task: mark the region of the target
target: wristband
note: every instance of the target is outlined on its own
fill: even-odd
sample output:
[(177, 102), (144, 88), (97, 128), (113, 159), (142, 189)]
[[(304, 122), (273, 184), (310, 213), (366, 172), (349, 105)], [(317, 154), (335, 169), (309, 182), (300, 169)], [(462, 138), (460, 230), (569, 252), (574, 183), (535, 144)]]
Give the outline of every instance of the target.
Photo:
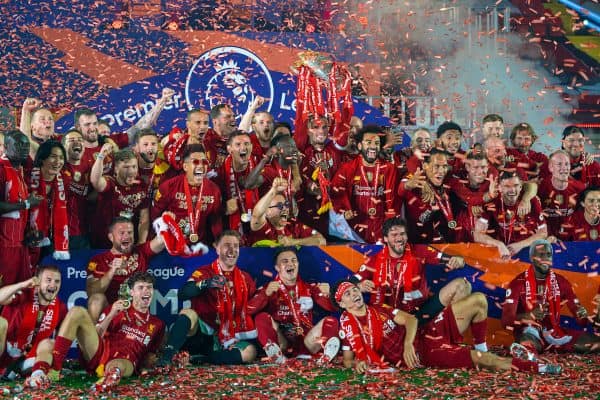
[(102, 160), (105, 158), (105, 154), (103, 153), (98, 153), (97, 158), (97, 159)]
[(29, 200), (27, 198), (25, 201), (24, 199), (25, 210), (29, 210), (31, 205), (30, 204)]

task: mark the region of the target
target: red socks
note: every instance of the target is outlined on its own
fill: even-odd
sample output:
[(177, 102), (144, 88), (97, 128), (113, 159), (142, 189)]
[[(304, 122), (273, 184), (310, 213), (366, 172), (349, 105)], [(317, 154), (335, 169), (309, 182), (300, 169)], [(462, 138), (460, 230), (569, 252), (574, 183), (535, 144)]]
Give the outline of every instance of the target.
[(323, 346), (329, 338), (333, 337), (338, 335), (339, 331), (339, 323), (337, 319), (329, 316), (324, 318), (323, 323), (322, 332), (321, 336), (323, 337)]
[(258, 334), (258, 340), (263, 348), (269, 342), (277, 344), (278, 342), (278, 336), (276, 331), (273, 327), (272, 318), (268, 313), (262, 312), (257, 314), (255, 318), (255, 324)]
[(54, 350), (52, 351), (53, 361), (52, 368), (58, 371), (62, 370), (62, 365), (67, 355), (73, 341), (73, 340), (68, 339), (61, 336), (57, 336), (55, 340)]
[(32, 371), (40, 370), (44, 372), (47, 376), (49, 369), (50, 371), (50, 364), (44, 361), (38, 361), (36, 362), (35, 362), (32, 368)]

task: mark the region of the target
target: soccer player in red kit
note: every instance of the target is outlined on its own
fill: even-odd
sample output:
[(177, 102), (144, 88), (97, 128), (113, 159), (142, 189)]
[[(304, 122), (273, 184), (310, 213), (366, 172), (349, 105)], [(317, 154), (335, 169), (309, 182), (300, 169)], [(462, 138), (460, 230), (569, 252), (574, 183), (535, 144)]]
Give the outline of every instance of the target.
[(97, 321), (103, 309), (108, 305), (118, 301), (119, 289), (134, 272), (143, 272), (147, 270), (150, 261), (153, 256), (161, 252), (164, 248), (164, 242), (160, 235), (142, 244), (135, 245), (133, 224), (129, 219), (122, 217), (116, 217), (109, 227), (108, 237), (113, 247), (105, 252), (94, 255), (90, 260), (87, 266), (87, 273), (86, 290), (88, 297), (88, 309), (93, 321)]
[(315, 324), (313, 322), (313, 308), (315, 304), (327, 311), (335, 312), (336, 308), (330, 302), (329, 283), (308, 284), (299, 277), (299, 262), (297, 252), (294, 248), (287, 247), (278, 250), (275, 255), (275, 269), (278, 275), (275, 279), (259, 289), (248, 305), (249, 312), (254, 315), (258, 336), (258, 341), (270, 358), (277, 363), (283, 364), (288, 357), (292, 356), (316, 354), (323, 349), (323, 355), (318, 359), (319, 363), (326, 363), (332, 360), (339, 350), (338, 321), (333, 317), (325, 317)]
[(456, 239), (457, 242), (474, 242), (473, 233), (476, 220), (480, 217), (483, 210), (483, 206), (493, 200), (498, 196), (498, 185), (497, 178), (488, 173), (488, 161), (482, 153), (473, 150), (468, 152), (464, 164), (466, 172), (466, 177), (452, 176), (448, 179), (448, 183), (451, 193), (451, 203), (456, 215), (456, 220), (459, 227)]
[(67, 189), (68, 181), (61, 171), (65, 163), (66, 153), (61, 143), (54, 140), (47, 140), (40, 145), (33, 164), (33, 168), (27, 178), (31, 192), (43, 199), (39, 206), (31, 209), (29, 217), (29, 227), (31, 235), (27, 241), (29, 248), (30, 258), (32, 266), (37, 266), (39, 261), (45, 256), (52, 253), (54, 259), (66, 260), (70, 259), (69, 244), (67, 197)]
[(269, 245), (274, 243), (285, 246), (300, 245), (325, 245), (326, 241), (323, 235), (310, 227), (291, 217), (291, 207), (285, 197), (285, 193), (288, 187), (288, 182), (279, 176), (274, 178), (271, 188), (255, 205), (250, 224), (250, 227), (252, 231), (248, 240), (250, 244), (256, 245), (262, 241), (269, 241)]
[(344, 153), (336, 143), (328, 139), (329, 129), (329, 123), (326, 117), (309, 117), (307, 122), (309, 140), (306, 147), (300, 150), (304, 155), (300, 165), (300, 171), (303, 182), (303, 188), (298, 198), (299, 215), (298, 219), (305, 224), (314, 228), (322, 234), (327, 236), (329, 223), (328, 213), (326, 208), (319, 211), (324, 205), (323, 199), (327, 200), (330, 196), (329, 191), (330, 182), (340, 166)]
[(521, 168), (525, 169), (528, 175), (528, 180), (538, 178), (541, 172), (547, 168), (548, 158), (545, 154), (532, 150), (531, 147), (538, 137), (535, 133), (532, 126), (527, 123), (521, 123), (516, 125), (511, 131), (510, 138), (512, 146), (507, 148), (507, 155), (513, 158), (515, 164)]
[[(450, 169), (448, 161), (449, 155), (444, 151), (434, 148), (430, 153), (428, 158), (424, 165), (424, 177), (422, 172), (418, 171), (407, 180), (399, 185), (397, 190), (398, 196), (399, 208), (404, 208), (408, 223), (412, 228), (409, 234), (410, 243), (454, 243), (462, 227), (458, 226), (450, 200), (449, 191), (444, 184), (447, 175)], [(425, 193), (431, 193), (426, 198)]]
[(212, 129), (209, 129), (204, 136), (202, 144), (206, 150), (206, 155), (210, 164), (210, 169), (218, 170), (222, 165), (227, 155), (227, 142), (230, 135), (237, 129), (236, 118), (233, 111), (229, 105), (225, 104), (218, 104), (211, 109), (210, 115), (212, 123)]
[(34, 194), (30, 194), (25, 182), (23, 167), (28, 158), (30, 145), (27, 137), (17, 129), (5, 134), (5, 152), (0, 158), (0, 260), (0, 275), (2, 279), (2, 284), (7, 285), (30, 278), (32, 275), (32, 271), (27, 248), (23, 245), (30, 208), (38, 206), (42, 199)]
[(437, 144), (432, 147), (439, 147), (449, 154), (448, 163), (451, 168), (449, 172), (453, 174), (460, 174), (463, 168), (463, 162), (465, 154), (461, 147), (463, 136), (462, 130), (460, 126), (454, 122), (448, 121), (441, 124), (436, 131), (437, 138)]
[(239, 125), (239, 129), (250, 134), (250, 139), (252, 143), (252, 153), (255, 158), (258, 159), (262, 158), (267, 152), (271, 146), (270, 143), (274, 135), (274, 120), (272, 115), (267, 111), (256, 111), (268, 100), (260, 96), (255, 96), (246, 113), (243, 115)]
[(565, 232), (562, 239), (569, 241), (600, 241), (600, 187), (589, 187), (580, 195), (580, 206), (568, 219), (565, 223)]
[(136, 133), (134, 137), (134, 142), (133, 149), (137, 156), (139, 176), (143, 184), (147, 187), (148, 199), (153, 199), (156, 191), (159, 187), (161, 183), (177, 175), (178, 171), (171, 167), (169, 163), (159, 156), (158, 145), (159, 141), (158, 136), (154, 130), (150, 128), (145, 128)]
[(62, 137), (62, 143), (66, 152), (66, 158), (62, 173), (67, 178), (68, 184), (66, 188), (67, 194), (67, 199), (69, 239), (69, 248), (73, 250), (90, 248), (88, 210), (88, 195), (91, 191), (90, 174), (91, 167), (84, 165), (81, 161), (83, 153), (83, 138), (80, 132), (76, 130), (71, 130)]
[(123, 149), (114, 154), (115, 171), (114, 176), (103, 175), (103, 161), (112, 150), (111, 144), (104, 144), (91, 169), (90, 180), (92, 185), (98, 192), (97, 206), (92, 233), (92, 247), (97, 248), (110, 248), (111, 244), (108, 240), (108, 226), (115, 217), (122, 216), (131, 219), (134, 224), (138, 242), (142, 243), (146, 241), (150, 227), (149, 210), (150, 200), (147, 196), (147, 187), (138, 179), (138, 162), (135, 153), (130, 149)]
[(183, 157), (183, 169), (184, 173), (162, 183), (155, 195), (151, 213), (152, 220), (158, 218), (165, 212), (173, 213), (175, 221), (180, 228), (188, 245), (192, 246), (202, 242), (209, 243), (221, 233), (222, 229), (221, 212), (222, 214), (221, 193), (217, 185), (206, 177), (209, 164), (203, 146), (199, 144), (187, 145)]
[(27, 385), (36, 388), (42, 386), (47, 382), (47, 375), (50, 368), (52, 348), (53, 343), (47, 340), (52, 338), (67, 313), (67, 306), (57, 297), (61, 286), (61, 275), (57, 266), (42, 266), (37, 269), (36, 276), (24, 281), (0, 288), (0, 305), (4, 305), (0, 322), (0, 369), (3, 376), (11, 380), (16, 371), (32, 375)]
[(100, 317), (98, 324), (94, 323), (85, 308), (76, 306), (70, 310), (60, 327), (52, 355), (52, 369), (60, 372), (65, 358), (73, 341), (77, 339), (80, 355), (88, 373), (97, 375), (100, 379), (94, 386), (94, 391), (109, 391), (118, 384), (121, 378), (130, 376), (142, 368), (151, 367), (155, 359), (155, 354), (161, 345), (165, 331), (165, 324), (157, 317), (149, 313), (154, 291), (154, 278), (147, 272), (136, 272), (127, 281), (131, 296), (130, 300), (119, 300), (107, 308)]
[(585, 135), (583, 130), (576, 126), (568, 126), (563, 130), (562, 139), (562, 148), (570, 155), (571, 169), (571, 176), (582, 183), (587, 186), (600, 186), (600, 163), (592, 159), (584, 152), (585, 146)]
[[(385, 245), (382, 250), (369, 258), (354, 277), (358, 281), (358, 285), (362, 292), (371, 293), (369, 304), (378, 307), (387, 307), (396, 308), (415, 315), (421, 325), (433, 318), (445, 307), (452, 303), (462, 299), (471, 294), (471, 286), (464, 278), (458, 278), (453, 280), (440, 289), (439, 293), (431, 293), (425, 276), (424, 263), (433, 264), (445, 263), (450, 271), (464, 266), (464, 258), (456, 256), (449, 256), (425, 245), (409, 245), (407, 223), (401, 218), (397, 216), (386, 220), (383, 225), (383, 232)], [(473, 325), (473, 329), (486, 330), (485, 325), (477, 326)]]
[(233, 132), (228, 139), (227, 149), (229, 154), (221, 167), (217, 172), (216, 182), (220, 187), (225, 203), (225, 214), (227, 218), (227, 227), (234, 230), (238, 230), (242, 236), (243, 243), (246, 243), (247, 236), (251, 233), (249, 223), (252, 215), (252, 211), (259, 198), (258, 188), (262, 183), (263, 179), (261, 175), (262, 170), (267, 161), (267, 157), (262, 157), (258, 163), (252, 152), (253, 146), (248, 133), (239, 130)]
[(600, 351), (600, 337), (584, 332), (561, 326), (560, 317), (561, 308), (565, 304), (581, 326), (587, 325), (587, 310), (580, 303), (573, 290), (572, 286), (567, 279), (552, 270), (553, 260), (553, 252), (552, 245), (546, 240), (535, 240), (529, 248), (530, 267), (512, 280), (506, 292), (506, 297), (502, 310), (502, 325), (513, 331), (515, 340), (523, 346), (513, 345), (513, 353), (522, 351), (526, 349), (532, 351), (530, 357), (545, 350), (554, 349), (560, 351), (574, 351), (585, 353), (592, 351)]
[[(277, 177), (285, 179), (287, 183), (287, 187), (284, 193), (284, 196), (290, 207), (292, 219), (298, 216), (298, 211), (297, 198), (302, 186), (302, 179), (299, 168), (300, 158), (300, 154), (295, 142), (290, 136), (282, 134), (274, 137), (271, 142), (271, 146), (276, 154), (264, 168), (262, 172), (263, 179), (263, 183), (259, 189), (259, 193), (263, 196), (270, 188), (274, 181)], [(271, 149), (268, 154), (270, 156)]]
[(176, 353), (182, 349), (193, 355), (206, 355), (210, 362), (216, 364), (233, 365), (253, 362), (257, 354), (257, 332), (247, 304), (256, 292), (255, 282), (251, 276), (236, 265), (239, 257), (240, 234), (236, 231), (225, 229), (215, 243), (217, 258), (211, 264), (203, 266), (194, 271), (188, 281), (178, 292), (179, 301), (191, 300), (191, 308), (186, 308), (181, 311), (171, 330), (167, 344), (159, 362), (160, 367), (170, 365)]
[(538, 195), (542, 204), (543, 210), (548, 226), (548, 234), (563, 239), (566, 231), (565, 224), (568, 218), (576, 209), (579, 195), (585, 189), (585, 185), (570, 176), (570, 170), (571, 166), (568, 154), (563, 150), (558, 150), (550, 155), (548, 163), (548, 168), (550, 172), (549, 176), (544, 176), (539, 183), (538, 191)]
[(342, 340), (343, 363), (346, 368), (353, 368), (359, 373), (383, 371), (393, 371), (394, 367), (416, 368), (420, 366), (440, 368), (483, 368), (507, 372), (515, 367), (520, 370), (534, 372), (559, 373), (561, 368), (554, 365), (543, 365), (533, 361), (522, 360), (518, 358), (504, 358), (488, 352), (461, 345), (463, 333), (475, 322), (487, 319), (487, 299), (482, 293), (476, 293), (447, 307), (425, 326), (419, 328), (417, 318), (401, 310), (380, 309), (366, 305), (360, 290), (356, 285), (348, 281), (342, 281), (333, 288), (333, 295), (336, 302), (344, 311), (340, 317), (340, 336)]
[(394, 204), (396, 185), (396, 169), (393, 164), (379, 159), (379, 152), (385, 144), (385, 134), (381, 127), (374, 125), (368, 125), (356, 134), (356, 140), (361, 154), (353, 160), (343, 163), (338, 170), (331, 182), (332, 191), (331, 192), (333, 204), (336, 211), (342, 213), (353, 230), (368, 243), (374, 243), (382, 239), (382, 224), (386, 217), (395, 215)]
[(547, 227), (539, 199), (535, 196), (530, 202), (531, 212), (523, 216), (519, 215), (517, 209), (523, 197), (523, 185), (518, 173), (505, 171), (499, 176), (499, 185), (500, 195), (490, 203), (486, 204), (480, 218), (476, 221), (474, 235), (475, 242), (497, 247), (502, 258), (508, 258), (515, 255), (536, 240), (547, 238)]

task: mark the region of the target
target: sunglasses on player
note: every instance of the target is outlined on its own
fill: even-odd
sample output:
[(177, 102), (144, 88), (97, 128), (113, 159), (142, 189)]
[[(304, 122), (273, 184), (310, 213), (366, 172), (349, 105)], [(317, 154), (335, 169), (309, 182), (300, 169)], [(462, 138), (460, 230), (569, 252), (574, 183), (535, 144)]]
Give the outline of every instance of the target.
[(282, 210), (285, 208), (289, 208), (289, 202), (285, 201), (287, 202), (280, 202), (273, 205), (269, 206), (269, 208), (279, 208), (277, 209)]
[(186, 162), (189, 162), (193, 164), (195, 166), (201, 166), (199, 165), (208, 166), (209, 164), (209, 163), (207, 159), (190, 159)]

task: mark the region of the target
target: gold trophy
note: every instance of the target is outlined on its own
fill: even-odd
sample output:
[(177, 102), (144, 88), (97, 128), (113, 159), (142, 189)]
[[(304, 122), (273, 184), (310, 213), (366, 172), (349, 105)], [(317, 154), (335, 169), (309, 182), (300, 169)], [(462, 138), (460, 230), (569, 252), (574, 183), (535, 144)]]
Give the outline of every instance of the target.
[(122, 300), (123, 304), (125, 308), (129, 308), (131, 305), (131, 298), (130, 289), (127, 283), (125, 282), (121, 284), (119, 288), (118, 295), (119, 300)]

